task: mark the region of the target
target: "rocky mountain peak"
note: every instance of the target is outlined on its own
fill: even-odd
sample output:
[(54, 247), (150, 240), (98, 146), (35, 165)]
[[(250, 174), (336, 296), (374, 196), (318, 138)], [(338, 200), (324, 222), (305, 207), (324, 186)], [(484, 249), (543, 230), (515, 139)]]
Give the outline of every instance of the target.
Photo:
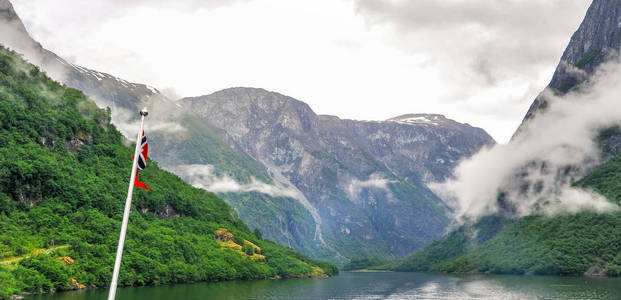
[(19, 18), (16, 13), (11, 3), (7, 0), (0, 0), (0, 18), (8, 20), (15, 20), (15, 19), (19, 20)]
[(292, 109), (301, 113), (309, 113), (315, 115), (307, 104), (291, 97), (286, 96), (276, 92), (268, 91), (262, 88), (244, 87), (234, 87), (218, 91), (206, 96), (192, 97), (181, 99), (185, 102), (200, 105), (222, 104), (224, 102), (230, 102), (238, 109), (243, 107), (264, 110), (280, 110), (284, 109), (283, 114)]
[(621, 2), (614, 0), (595, 0), (591, 4), (583, 21), (578, 29), (572, 36), (569, 44), (564, 52), (558, 67), (550, 83), (550, 87), (564, 93), (581, 82), (585, 79), (584, 73), (591, 74), (597, 66), (615, 56), (621, 48)]
[(316, 127), (317, 116), (307, 104), (288, 96), (258, 88), (236, 87), (219, 91), (205, 96), (184, 98), (180, 101), (185, 108), (201, 115), (210, 115), (210, 118), (230, 130), (230, 134), (237, 137), (253, 132), (257, 134), (270, 130), (276, 126), (295, 132), (307, 132)]
[[(615, 0), (594, 0), (588, 10), (582, 23), (572, 37), (559, 62), (548, 88), (553, 90), (557, 94), (564, 94), (573, 89), (579, 88), (580, 84), (589, 78), (598, 66), (614, 57), (618, 57), (621, 46), (621, 1)], [(525, 122), (547, 107), (547, 100), (543, 95), (539, 95), (529, 109), (524, 119)]]

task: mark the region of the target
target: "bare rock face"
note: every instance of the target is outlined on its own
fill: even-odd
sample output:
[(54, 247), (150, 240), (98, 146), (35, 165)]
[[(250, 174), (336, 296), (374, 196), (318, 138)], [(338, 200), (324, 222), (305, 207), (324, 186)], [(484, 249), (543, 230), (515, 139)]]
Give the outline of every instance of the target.
[(311, 213), (317, 226), (315, 238), (338, 256), (347, 258), (374, 255), (399, 257), (419, 249), (442, 234), (447, 222), (447, 207), (426, 187), (425, 183), (443, 180), (450, 176), (452, 169), (459, 160), (471, 155), (484, 146), (494, 143), (493, 139), (482, 130), (447, 119), (440, 115), (406, 115), (380, 122), (345, 120), (332, 116), (316, 115), (307, 104), (280, 94), (253, 88), (231, 88), (206, 96), (181, 99), (182, 106), (225, 132), (247, 153), (265, 166), (273, 180), (300, 193), (298, 198)]
[(434, 114), (407, 114), (381, 122), (366, 122), (351, 120), (342, 120), (352, 135), (365, 149), (376, 157), (392, 172), (406, 182), (413, 183), (420, 181), (426, 183), (444, 181), (452, 174), (452, 170), (461, 159), (471, 156), (485, 146), (494, 144), (493, 140), (484, 130), (477, 128), (448, 119), (442, 115)]
[[(584, 82), (589, 79), (598, 66), (605, 62), (618, 58), (621, 47), (621, 2), (614, 0), (594, 0), (589, 8), (583, 21), (572, 37), (547, 88), (552, 90), (556, 95), (562, 95), (573, 90), (579, 90)], [(548, 105), (549, 101), (542, 92), (533, 102), (526, 115), (522, 124), (515, 134), (519, 134), (521, 128), (529, 119), (533, 118), (539, 113), (543, 112)], [(612, 149), (619, 149), (621, 145), (613, 141), (619, 140), (621, 136), (611, 136), (612, 141), (602, 141), (609, 144)]]
[(621, 3), (614, 0), (594, 0), (587, 12), (585, 18), (576, 32), (572, 36), (569, 44), (564, 52), (559, 65), (551, 81), (550, 86), (554, 88), (560, 89), (575, 82), (580, 82), (579, 78), (572, 66), (584, 71), (588, 74), (592, 73), (597, 66), (611, 58), (621, 47)]

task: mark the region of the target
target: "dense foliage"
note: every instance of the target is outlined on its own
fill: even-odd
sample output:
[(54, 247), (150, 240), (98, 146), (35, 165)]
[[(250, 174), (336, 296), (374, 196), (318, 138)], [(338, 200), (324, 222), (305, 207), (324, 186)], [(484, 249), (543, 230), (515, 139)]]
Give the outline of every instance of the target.
[(531, 216), (520, 219), (515, 225), (504, 231), (481, 247), (461, 257), (442, 266), (441, 271), (452, 272), (465, 272), (472, 271), (507, 274), (575, 275), (580, 275), (586, 272), (597, 274), (604, 272), (610, 275), (619, 275), (621, 259), (618, 255), (621, 249), (621, 214), (598, 214), (591, 212), (583, 212), (577, 214), (550, 218), (543, 216)]
[[(621, 276), (621, 211), (617, 210), (600, 214), (588, 211), (551, 217), (535, 214), (518, 220), (510, 226), (499, 226), (504, 220), (499, 218), (482, 227), (480, 222), (474, 225), (465, 225), (448, 234), (444, 239), (432, 244), (425, 249), (403, 260), (384, 266), (384, 268), (409, 271), (478, 272), (509, 274), (581, 275), (586, 274), (603, 274), (611, 276)], [(575, 184), (580, 187), (595, 190), (617, 204), (621, 202), (621, 154), (611, 159)], [(493, 229), (487, 233), (488, 240), (477, 240), (481, 235), (480, 228), (507, 228), (496, 234)]]
[(466, 224), (458, 227), (451, 231), (443, 238), (429, 245), (422, 250), (415, 253), (405, 258), (398, 260), (376, 265), (372, 269), (378, 269), (402, 271), (440, 271), (441, 267), (449, 260), (457, 258), (471, 250), (476, 248), (492, 238), (513, 222), (509, 219), (493, 215), (483, 217), (473, 224)]
[[(124, 143), (124, 138), (110, 123), (110, 115), (97, 107), (79, 91), (67, 88), (49, 79), (35, 67), (26, 63), (15, 54), (0, 48), (0, 300), (22, 292), (44, 292), (82, 287), (103, 287), (109, 284), (131, 164), (131, 151)], [(293, 250), (259, 238), (246, 227), (228, 205), (213, 194), (190, 186), (174, 175), (164, 171), (152, 162), (140, 177), (153, 191), (136, 190), (120, 276), (120, 286), (141, 285), (216, 280), (253, 279), (276, 277), (293, 277), (337, 273), (336, 267), (328, 263), (313, 260)], [(234, 235), (234, 242), (245, 246), (244, 252), (223, 247), (214, 234), (218, 228), (225, 228)], [(260, 259), (254, 259), (249, 255), (259, 251), (246, 245), (260, 246)]]

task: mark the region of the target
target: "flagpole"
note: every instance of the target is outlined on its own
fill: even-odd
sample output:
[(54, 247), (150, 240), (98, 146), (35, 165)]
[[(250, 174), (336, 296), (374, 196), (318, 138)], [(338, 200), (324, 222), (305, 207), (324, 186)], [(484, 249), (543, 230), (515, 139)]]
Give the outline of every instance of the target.
[(118, 279), (125, 239), (131, 206), (134, 185), (135, 183), (137, 167), (137, 161), (138, 161), (144, 123), (144, 119), (148, 114), (147, 109), (143, 108), (140, 112), (141, 118), (140, 125), (140, 129), (137, 136), (134, 156), (127, 196), (125, 204), (124, 212), (116, 256), (114, 267), (113, 274), (108, 297), (108, 300), (114, 300), (118, 283)]

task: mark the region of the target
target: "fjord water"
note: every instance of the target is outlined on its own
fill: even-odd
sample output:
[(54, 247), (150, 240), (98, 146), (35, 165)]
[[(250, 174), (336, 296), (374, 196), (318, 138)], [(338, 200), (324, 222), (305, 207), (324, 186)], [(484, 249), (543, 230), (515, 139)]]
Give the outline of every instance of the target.
[[(301, 279), (242, 281), (188, 284), (167, 286), (120, 288), (117, 293), (117, 299), (122, 300), (148, 299), (153, 300), (183, 299), (187, 300), (210, 299), (388, 299), (567, 299), (621, 299), (621, 279), (613, 278), (562, 277), (544, 276), (463, 275), (428, 274), (420, 273), (353, 273), (345, 272), (338, 276), (326, 279)], [(100, 289), (32, 296), (24, 299), (80, 300), (91, 299), (95, 300), (107, 298), (107, 290)]]

